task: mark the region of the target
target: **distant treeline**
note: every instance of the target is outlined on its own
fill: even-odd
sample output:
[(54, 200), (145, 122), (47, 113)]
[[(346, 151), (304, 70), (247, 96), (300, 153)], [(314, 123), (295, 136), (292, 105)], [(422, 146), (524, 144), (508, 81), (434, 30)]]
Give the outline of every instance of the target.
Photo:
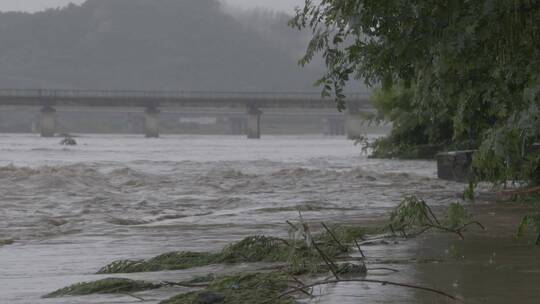
[(287, 14), (264, 11), (232, 12), (223, 8), (217, 0), (90, 0), (83, 4), (31, 14), (27, 13), (0, 13), (0, 87), (33, 88), (141, 89), (162, 90), (277, 91), (317, 91), (312, 85), (322, 71), (317, 65), (304, 69), (298, 68), (297, 62), (309, 38), (287, 27)]

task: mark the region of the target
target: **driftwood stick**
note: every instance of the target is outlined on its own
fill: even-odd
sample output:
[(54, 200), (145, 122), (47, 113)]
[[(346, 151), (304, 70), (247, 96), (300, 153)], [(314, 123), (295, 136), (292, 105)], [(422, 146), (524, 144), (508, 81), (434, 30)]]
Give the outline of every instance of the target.
[(366, 257), (364, 253), (356, 239), (354, 241), (362, 257), (363, 258), (365, 259)]
[(395, 230), (392, 224), (389, 224), (388, 226), (390, 229), (393, 235), (395, 236), (396, 234)]
[(463, 240), (466, 239), (460, 230), (456, 230), (452, 229), (442, 226), (436, 225), (426, 224), (425, 226), (448, 232), (456, 234)]
[(326, 255), (317, 245), (315, 241), (312, 238), (312, 245), (316, 250), (322, 258), (325, 263), (336, 279), (339, 280), (339, 277), (337, 273), (338, 268), (337, 267)]
[(473, 222), (470, 222), (464, 225), (457, 230), (461, 230), (460, 231), (468, 227), (469, 226), (474, 225), (478, 225), (482, 230), (486, 230), (485, 226), (483, 226), (480, 222), (476, 221), (471, 221)]
[(385, 267), (377, 267), (375, 268), (371, 268), (367, 269), (370, 271), (375, 270), (382, 270), (394, 272), (400, 272), (399, 270), (391, 268)]
[(298, 227), (294, 224), (288, 220), (286, 220), (286, 222), (289, 226), (295, 230), (298, 230)]
[(363, 244), (367, 243), (379, 240), (390, 239), (397, 237), (398, 236), (394, 233), (395, 234), (387, 234), (379, 236), (366, 239), (361, 239), (360, 245), (365, 245)]
[[(424, 205), (433, 219), (434, 219), (437, 225), (441, 226), (441, 225), (438, 219), (431, 208), (425, 203), (424, 204)], [(429, 216), (425, 215), (427, 216), (425, 217), (429, 219)]]
[(418, 232), (414, 234), (414, 237), (416, 237), (425, 233), (429, 230), (433, 229), (435, 227), (424, 227), (423, 229)]
[(179, 282), (175, 282), (163, 281), (162, 284), (166, 286), (176, 286), (190, 288), (205, 288), (209, 286), (209, 284), (192, 284)]
[(299, 284), (302, 289), (298, 290), (301, 292), (305, 294), (310, 297), (313, 297), (313, 295), (309, 292), (302, 288), (305, 288), (305, 284), (297, 278), (292, 274), (288, 272), (285, 273), (292, 278), (295, 283)]
[(501, 191), (500, 194), (502, 195), (515, 196), (528, 194), (540, 192), (540, 186), (535, 187), (522, 189), (514, 190)]
[(343, 245), (337, 238), (334, 233), (330, 230), (324, 222), (321, 223), (324, 228), (329, 234), (336, 244), (342, 248), (342, 251), (347, 251), (349, 249), (348, 247)]
[(142, 302), (147, 301), (144, 298), (137, 296), (134, 295), (129, 293), (121, 293), (124, 295), (140, 300)]

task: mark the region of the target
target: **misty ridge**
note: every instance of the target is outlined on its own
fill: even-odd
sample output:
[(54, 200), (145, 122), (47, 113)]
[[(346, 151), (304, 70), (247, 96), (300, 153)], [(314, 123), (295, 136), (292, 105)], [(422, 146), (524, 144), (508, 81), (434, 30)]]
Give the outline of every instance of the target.
[(312, 85), (323, 71), (322, 66), (315, 64), (302, 69), (297, 64), (310, 37), (307, 33), (303, 35), (288, 27), (289, 14), (264, 10), (240, 11), (227, 7), (215, 0), (90, 0), (81, 5), (72, 5), (59, 9), (52, 9), (32, 14), (12, 12), (0, 13), (0, 88), (106, 89), (236, 91), (320, 91)]

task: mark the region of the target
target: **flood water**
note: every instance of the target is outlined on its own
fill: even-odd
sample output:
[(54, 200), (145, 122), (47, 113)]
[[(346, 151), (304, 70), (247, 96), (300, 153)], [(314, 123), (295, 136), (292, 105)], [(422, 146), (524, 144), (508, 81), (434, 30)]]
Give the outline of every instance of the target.
[[(103, 278), (93, 273), (113, 260), (148, 258), (165, 252), (178, 250), (213, 251), (249, 235), (260, 234), (286, 236), (287, 228), (285, 221), (298, 219), (298, 209), (307, 221), (334, 223), (352, 222), (359, 224), (383, 218), (406, 195), (415, 194), (440, 207), (459, 198), (464, 185), (436, 180), (436, 163), (424, 161), (371, 160), (361, 155), (360, 148), (341, 137), (303, 136), (266, 136), (259, 141), (232, 136), (165, 136), (159, 139), (145, 139), (138, 136), (86, 135), (76, 138), (79, 146), (61, 147), (58, 138), (47, 139), (32, 135), (0, 135), (0, 303), (144, 303), (139, 299), (124, 295), (105, 295), (56, 299), (40, 299), (43, 295), (70, 284)], [(384, 266), (399, 269), (400, 273), (372, 272), (370, 278), (413, 283), (442, 289), (465, 299), (467, 303), (508, 303), (512, 298), (517, 303), (540, 303), (540, 251), (525, 241), (517, 241), (509, 233), (490, 233), (493, 229), (460, 241), (451, 236), (427, 236), (417, 240), (365, 247), (370, 267)], [(410, 290), (384, 286), (351, 284), (325, 287), (325, 294), (312, 303), (448, 303), (445, 299)], [(140, 279), (181, 281), (198, 274), (233, 272), (254, 269), (255, 265), (217, 266), (181, 271), (122, 275), (117, 276)], [(155, 303), (184, 291), (178, 287), (137, 294), (148, 303)], [(508, 227), (515, 224), (519, 211), (515, 211), (506, 223)], [(493, 220), (493, 228), (502, 226)], [(480, 214), (495, 214), (491, 211)]]

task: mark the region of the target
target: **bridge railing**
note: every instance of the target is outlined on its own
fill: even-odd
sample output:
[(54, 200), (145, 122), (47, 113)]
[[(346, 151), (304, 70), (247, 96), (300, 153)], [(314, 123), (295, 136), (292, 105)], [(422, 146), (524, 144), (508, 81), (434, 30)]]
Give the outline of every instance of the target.
[[(60, 98), (64, 99), (75, 98), (102, 98), (153, 99), (180, 99), (184, 98), (217, 99), (232, 99), (236, 98), (247, 99), (324, 99), (320, 93), (314, 92), (244, 92), (222, 91), (148, 91), (126, 90), (60, 90), (38, 89), (0, 89), (0, 97), (25, 98)], [(372, 95), (367, 92), (352, 92), (346, 94), (347, 98), (352, 100), (365, 99)]]

